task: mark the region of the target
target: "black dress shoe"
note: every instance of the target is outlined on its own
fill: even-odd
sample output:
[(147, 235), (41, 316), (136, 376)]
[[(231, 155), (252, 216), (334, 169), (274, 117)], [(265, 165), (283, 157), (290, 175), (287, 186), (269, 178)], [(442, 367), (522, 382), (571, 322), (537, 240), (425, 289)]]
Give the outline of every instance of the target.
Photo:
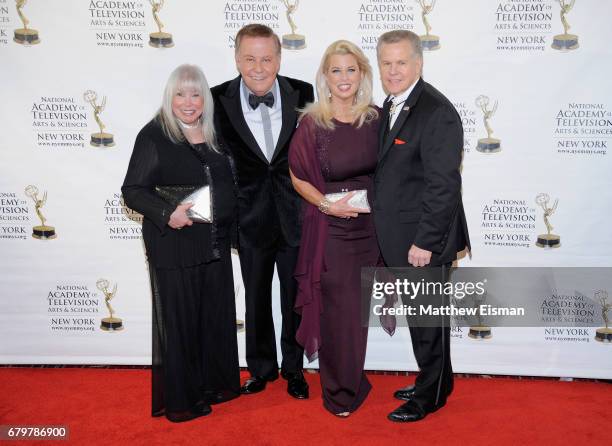
[(166, 418), (170, 421), (175, 423), (179, 423), (189, 421), (196, 418), (208, 415), (212, 413), (212, 409), (209, 404), (204, 403), (200, 403), (193, 408), (193, 409), (189, 411), (175, 412), (166, 412)]
[(258, 376), (254, 376), (249, 378), (240, 389), (240, 394), (252, 394), (260, 392), (264, 390), (266, 386), (267, 380), (263, 377)]
[(392, 421), (397, 422), (411, 422), (418, 421), (424, 418), (427, 414), (421, 407), (414, 402), (415, 401), (410, 400), (399, 407), (389, 414), (387, 418)]
[(292, 373), (281, 372), (282, 377), (288, 381), (287, 390), (288, 394), (297, 399), (305, 399), (309, 398), (309, 387), (304, 377), (302, 371), (298, 372)]
[(408, 401), (414, 397), (416, 386), (412, 385), (411, 385), (404, 388), (398, 390), (394, 392), (394, 397), (401, 400)]

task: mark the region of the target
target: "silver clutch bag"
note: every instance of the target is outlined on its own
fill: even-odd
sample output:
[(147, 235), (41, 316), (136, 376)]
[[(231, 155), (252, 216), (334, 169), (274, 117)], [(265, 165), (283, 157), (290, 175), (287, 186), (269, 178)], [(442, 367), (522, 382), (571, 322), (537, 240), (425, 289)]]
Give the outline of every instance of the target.
[(212, 204), (209, 184), (202, 186), (156, 186), (155, 189), (158, 195), (173, 206), (186, 203), (193, 203), (193, 205), (187, 212), (187, 216), (195, 222), (202, 223), (213, 223)]
[(353, 207), (358, 208), (367, 209), (369, 212), (371, 209), (367, 197), (367, 190), (363, 189), (359, 189), (361, 190), (333, 193), (325, 194), (326, 199), (331, 202), (335, 202), (343, 198), (350, 192), (355, 192), (355, 194), (349, 199), (348, 204)]

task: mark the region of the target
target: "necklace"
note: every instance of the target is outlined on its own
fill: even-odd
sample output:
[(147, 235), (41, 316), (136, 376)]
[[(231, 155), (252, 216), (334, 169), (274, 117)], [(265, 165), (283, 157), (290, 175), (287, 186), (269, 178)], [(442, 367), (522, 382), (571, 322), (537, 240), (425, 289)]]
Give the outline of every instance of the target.
[(199, 119), (195, 124), (187, 124), (182, 121), (179, 118), (178, 120), (180, 126), (186, 129), (194, 129), (198, 127), (199, 127), (200, 123)]

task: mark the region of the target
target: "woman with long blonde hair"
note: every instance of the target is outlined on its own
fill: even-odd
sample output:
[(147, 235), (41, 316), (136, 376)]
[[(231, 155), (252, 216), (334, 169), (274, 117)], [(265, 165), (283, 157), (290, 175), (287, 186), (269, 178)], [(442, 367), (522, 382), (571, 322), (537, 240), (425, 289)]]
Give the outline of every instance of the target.
[(361, 324), (361, 267), (378, 265), (379, 253), (369, 206), (371, 201), (372, 181), (377, 159), (379, 112), (372, 102), (372, 70), (367, 58), (355, 44), (343, 39), (331, 44), (324, 53), (316, 78), (318, 101), (306, 107), (291, 144), (289, 156), (291, 179), (296, 190), (305, 201), (301, 244), (295, 276), (298, 282), (296, 309), (303, 316), (297, 335), (310, 361), (318, 357), (324, 407), (335, 415), (347, 416), (361, 405), (372, 388), (363, 370), (368, 329)]

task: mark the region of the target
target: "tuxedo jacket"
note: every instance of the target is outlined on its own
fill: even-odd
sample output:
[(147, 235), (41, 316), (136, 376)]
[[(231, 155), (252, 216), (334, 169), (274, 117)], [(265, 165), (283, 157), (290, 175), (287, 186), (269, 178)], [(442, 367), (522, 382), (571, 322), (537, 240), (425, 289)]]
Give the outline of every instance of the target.
[(246, 247), (270, 247), (282, 236), (288, 245), (294, 247), (299, 245), (301, 226), (301, 199), (294, 189), (289, 176), (288, 157), (289, 143), (297, 125), (298, 109), (314, 101), (313, 86), (302, 81), (277, 75), (282, 105), (282, 126), (273, 156), (269, 163), (265, 156), (263, 148), (259, 147), (243, 116), (240, 96), (242, 92), (240, 85), (241, 76), (212, 88), (215, 105), (215, 126), (218, 136), (233, 155), (236, 165), (239, 188), (239, 245)]
[(467, 225), (461, 197), (461, 180), (460, 167), (463, 149), (463, 131), (460, 117), (451, 102), (431, 85), (420, 79), (404, 104), (392, 128), (388, 130), (390, 103), (386, 100), (379, 135), (379, 148), (378, 163), (375, 176), (373, 213), (380, 247), (385, 263), (389, 266), (408, 266), (407, 255), (412, 244), (432, 252), (431, 266), (439, 266), (454, 260), (458, 252), (470, 247)]

